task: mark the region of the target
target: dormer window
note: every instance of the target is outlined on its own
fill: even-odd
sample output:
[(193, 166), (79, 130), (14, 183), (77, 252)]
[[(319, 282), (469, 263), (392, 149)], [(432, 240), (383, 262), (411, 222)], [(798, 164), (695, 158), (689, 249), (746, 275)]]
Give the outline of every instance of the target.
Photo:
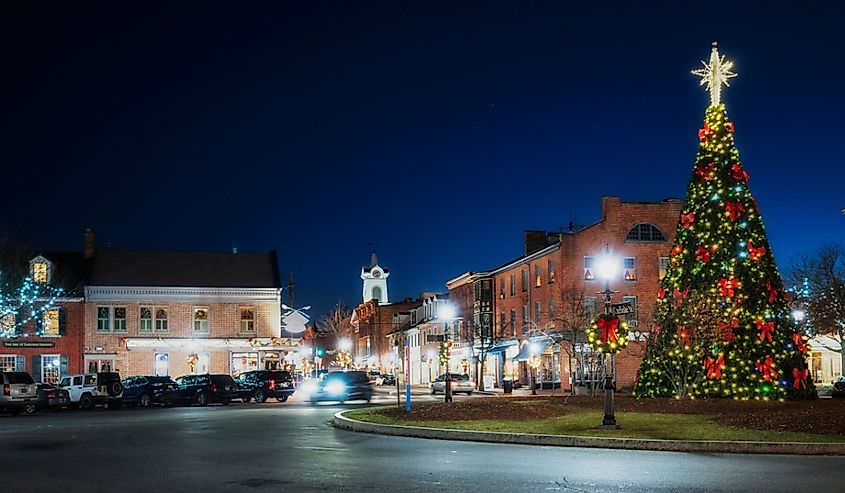
[(51, 264), (48, 260), (41, 256), (39, 256), (30, 261), (30, 274), (32, 279), (37, 283), (46, 284), (50, 282), (51, 278)]

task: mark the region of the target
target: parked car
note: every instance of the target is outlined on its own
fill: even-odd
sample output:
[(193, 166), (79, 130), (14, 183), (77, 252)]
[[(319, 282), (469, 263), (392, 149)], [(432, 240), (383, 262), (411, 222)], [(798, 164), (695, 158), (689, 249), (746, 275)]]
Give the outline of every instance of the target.
[(253, 398), (259, 403), (264, 403), (270, 397), (274, 397), (279, 402), (285, 402), (295, 391), (293, 378), (289, 372), (285, 371), (255, 370), (257, 371), (250, 371), (239, 374), (235, 380), (238, 385), (238, 393), (246, 403)]
[(37, 405), (38, 409), (57, 410), (71, 405), (69, 392), (65, 389), (59, 388), (51, 384), (42, 383), (37, 385)]
[(376, 383), (380, 380), (382, 375), (380, 371), (378, 370), (372, 370), (368, 372), (369, 381), (372, 383)]
[(100, 372), (94, 373), (64, 376), (58, 386), (68, 391), (71, 404), (86, 410), (92, 409), (97, 405), (104, 405), (111, 409), (117, 409), (121, 406), (123, 395), (123, 386), (118, 372)]
[(161, 396), (167, 391), (177, 390), (178, 386), (169, 376), (134, 376), (125, 378), (122, 382), (123, 388), (123, 403), (130, 405), (138, 405), (141, 407), (147, 408), (161, 403)]
[[(451, 393), (465, 393), (470, 396), (475, 391), (475, 384), (467, 374), (456, 374), (450, 374), (451, 386)], [(444, 375), (439, 376), (430, 384), (431, 394), (434, 394), (438, 392), (445, 393), (446, 376)]]
[(396, 377), (392, 374), (383, 374), (380, 381), (380, 385), (396, 385)]
[(28, 414), (32, 414), (36, 411), (37, 403), (37, 386), (32, 376), (25, 372), (2, 372), (2, 393), (0, 393), (0, 411), (9, 412), (15, 414), (19, 414), (24, 411)]
[(363, 371), (330, 372), (319, 384), (318, 388), (310, 395), (310, 402), (313, 404), (323, 401), (338, 401), (342, 402), (361, 399), (370, 402), (373, 393), (373, 389), (368, 374)]
[(845, 375), (843, 375), (838, 377), (834, 382), (831, 396), (835, 398), (840, 397), (845, 397)]
[(161, 402), (167, 405), (188, 405), (196, 404), (200, 406), (205, 406), (211, 403), (219, 403), (227, 406), (233, 399), (240, 398), (237, 391), (238, 387), (234, 379), (229, 374), (203, 374), (201, 375), (185, 375), (176, 379), (176, 388), (164, 392), (160, 398)]

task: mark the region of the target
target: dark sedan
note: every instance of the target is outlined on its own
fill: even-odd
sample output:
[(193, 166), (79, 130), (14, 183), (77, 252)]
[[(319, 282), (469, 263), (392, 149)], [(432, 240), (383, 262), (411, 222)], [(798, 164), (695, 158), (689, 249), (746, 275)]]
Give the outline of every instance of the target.
[(133, 376), (127, 378), (122, 381), (123, 389), (123, 403), (129, 405), (139, 405), (140, 407), (147, 408), (157, 404), (162, 404), (161, 397), (165, 392), (178, 390), (178, 385), (168, 376)]
[(44, 383), (39, 383), (37, 386), (37, 408), (41, 410), (57, 410), (70, 405), (70, 397), (68, 391), (57, 387), (53, 385)]
[(256, 370), (242, 373), (235, 379), (239, 387), (238, 392), (242, 399), (246, 402), (253, 398), (259, 403), (265, 403), (269, 397), (273, 397), (279, 402), (285, 402), (295, 392), (295, 388), (293, 378), (289, 372), (285, 371)]

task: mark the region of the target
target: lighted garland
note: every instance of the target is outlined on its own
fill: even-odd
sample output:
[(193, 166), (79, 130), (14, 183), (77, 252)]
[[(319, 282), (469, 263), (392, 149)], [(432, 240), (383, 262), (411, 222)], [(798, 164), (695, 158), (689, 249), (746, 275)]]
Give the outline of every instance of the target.
[(628, 324), (617, 316), (612, 314), (600, 314), (587, 330), (587, 339), (590, 346), (599, 352), (607, 354), (615, 354), (628, 345)]

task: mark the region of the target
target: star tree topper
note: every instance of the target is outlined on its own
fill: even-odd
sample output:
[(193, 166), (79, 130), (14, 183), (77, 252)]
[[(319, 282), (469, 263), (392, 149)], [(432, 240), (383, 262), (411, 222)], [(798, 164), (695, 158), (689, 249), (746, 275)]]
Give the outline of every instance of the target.
[(690, 71), (691, 73), (702, 78), (700, 85), (704, 86), (706, 84), (710, 93), (711, 105), (716, 107), (720, 102), (720, 96), (722, 83), (729, 88), (729, 79), (737, 76), (737, 74), (731, 71), (733, 62), (725, 60), (724, 55), (720, 55), (717, 48), (717, 42), (713, 41), (709, 64), (702, 60), (703, 68)]

